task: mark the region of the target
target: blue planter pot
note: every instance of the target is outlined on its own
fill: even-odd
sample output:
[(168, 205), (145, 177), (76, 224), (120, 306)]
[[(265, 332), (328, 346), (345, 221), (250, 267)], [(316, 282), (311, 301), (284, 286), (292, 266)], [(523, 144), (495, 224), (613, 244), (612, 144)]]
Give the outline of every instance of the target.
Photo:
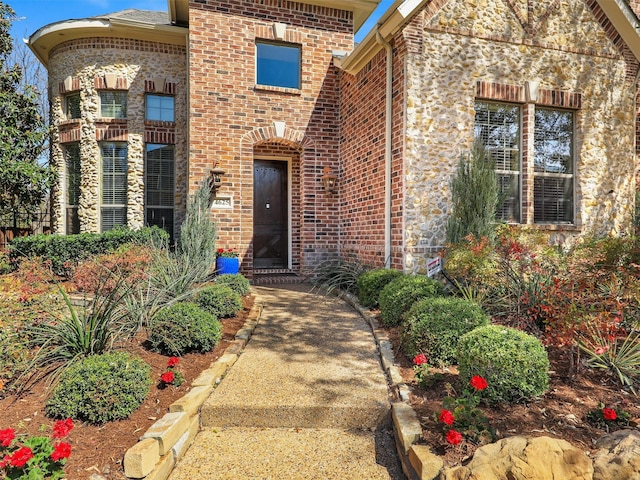
[(239, 271), (239, 259), (236, 257), (226, 258), (228, 257), (218, 257), (216, 260), (216, 273), (220, 275), (223, 274), (237, 274)]

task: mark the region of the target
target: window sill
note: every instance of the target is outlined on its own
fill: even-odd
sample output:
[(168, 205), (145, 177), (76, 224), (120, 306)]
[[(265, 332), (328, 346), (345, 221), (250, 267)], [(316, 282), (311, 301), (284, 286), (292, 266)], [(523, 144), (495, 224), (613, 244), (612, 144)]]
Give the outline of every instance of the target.
[(112, 124), (119, 124), (126, 125), (128, 120), (126, 119), (128, 118), (116, 118), (104, 117), (100, 117), (98, 118), (97, 118), (95, 123)]
[(82, 119), (78, 118), (73, 118), (75, 119), (66, 119), (62, 120), (57, 124), (60, 126), (73, 126), (80, 125)]
[(267, 91), (271, 92), (282, 93), (292, 95), (302, 95), (302, 90), (296, 88), (282, 87), (266, 85), (256, 84), (254, 88), (258, 91)]
[(573, 224), (549, 224), (538, 223), (534, 224), (530, 224), (525, 226), (538, 230), (557, 231), (573, 231), (578, 232), (582, 230), (581, 226)]
[(175, 121), (170, 121), (150, 120), (145, 120), (144, 123), (145, 126), (158, 127), (164, 127), (168, 128), (175, 127), (176, 125)]

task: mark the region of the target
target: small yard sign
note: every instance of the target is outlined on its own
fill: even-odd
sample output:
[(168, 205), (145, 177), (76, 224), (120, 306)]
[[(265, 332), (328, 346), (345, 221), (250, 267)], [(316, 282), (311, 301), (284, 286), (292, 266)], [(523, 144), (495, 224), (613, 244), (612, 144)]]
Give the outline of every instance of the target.
[(438, 273), (442, 271), (442, 258), (439, 256), (429, 260), (427, 263), (427, 277), (431, 277)]

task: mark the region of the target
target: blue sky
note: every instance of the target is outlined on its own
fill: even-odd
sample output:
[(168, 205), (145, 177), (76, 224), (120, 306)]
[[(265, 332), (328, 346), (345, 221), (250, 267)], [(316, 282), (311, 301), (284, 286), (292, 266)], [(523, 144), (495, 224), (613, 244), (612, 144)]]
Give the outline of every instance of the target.
[[(75, 18), (84, 18), (131, 8), (167, 11), (167, 0), (3, 0), (15, 10), (18, 21), (14, 22), (11, 31), (13, 36), (20, 39), (31, 35), (40, 27), (53, 22)], [(359, 41), (393, 2), (393, 0), (382, 0), (379, 6), (363, 27), (356, 37), (356, 41)]]

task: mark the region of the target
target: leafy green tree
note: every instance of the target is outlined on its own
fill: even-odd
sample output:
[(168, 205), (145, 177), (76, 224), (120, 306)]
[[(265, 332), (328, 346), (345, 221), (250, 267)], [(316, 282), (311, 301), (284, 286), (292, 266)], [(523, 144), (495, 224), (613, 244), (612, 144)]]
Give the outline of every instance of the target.
[(16, 14), (9, 5), (0, 1), (0, 216), (12, 215), (13, 219), (13, 227), (17, 226), (18, 218), (21, 213), (32, 215), (38, 210), (48, 191), (51, 179), (51, 172), (48, 166), (39, 164), (38, 159), (43, 151), (48, 132), (40, 111), (37, 92), (33, 86), (22, 83), (23, 73), (21, 66), (17, 64), (10, 64), (10, 58), (13, 47), (12, 39), (9, 32), (12, 19)]

